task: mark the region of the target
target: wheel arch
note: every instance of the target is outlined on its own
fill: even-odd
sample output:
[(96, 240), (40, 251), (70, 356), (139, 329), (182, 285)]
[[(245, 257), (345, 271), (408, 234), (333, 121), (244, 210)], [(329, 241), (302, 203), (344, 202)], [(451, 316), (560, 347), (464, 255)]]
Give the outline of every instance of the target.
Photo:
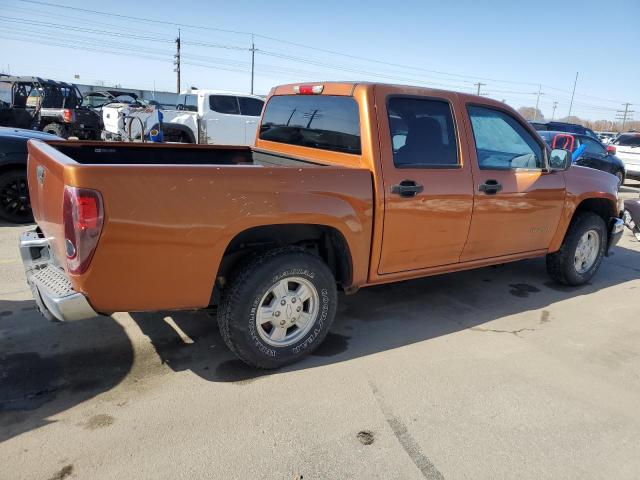
[[(332, 226), (317, 224), (289, 223), (291, 224), (276, 224), (251, 227), (236, 234), (228, 244), (221, 259), (215, 281), (216, 286), (224, 286), (227, 276), (241, 265), (244, 259), (255, 253), (286, 246), (299, 246), (323, 259), (332, 272), (338, 285), (345, 290), (351, 286), (353, 279), (353, 267), (352, 252), (344, 235), (336, 228)], [(219, 288), (214, 288), (212, 294), (212, 303), (217, 303)]]
[(617, 205), (613, 200), (605, 196), (583, 198), (573, 209), (569, 209), (561, 228), (559, 227), (549, 249), (550, 253), (559, 250), (566, 235), (572, 223), (577, 216), (585, 212), (591, 212), (601, 217), (608, 229), (611, 218), (618, 216)]
[[(162, 127), (165, 134), (170, 134), (171, 131), (176, 132), (180, 132), (186, 134), (189, 140), (192, 144), (196, 144), (196, 139), (194, 134), (192, 130), (188, 126), (176, 123), (163, 123)], [(156, 124), (148, 131), (159, 128), (160, 125)]]

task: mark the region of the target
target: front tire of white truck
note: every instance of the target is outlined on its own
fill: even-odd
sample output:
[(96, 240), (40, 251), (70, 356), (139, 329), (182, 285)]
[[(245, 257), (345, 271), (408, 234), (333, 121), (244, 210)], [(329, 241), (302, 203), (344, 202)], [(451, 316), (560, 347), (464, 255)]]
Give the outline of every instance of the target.
[(222, 337), (229, 348), (244, 362), (255, 367), (269, 369), (277, 368), (297, 361), (309, 354), (324, 340), (335, 316), (337, 301), (336, 282), (330, 270), (323, 260), (299, 248), (289, 247), (269, 251), (254, 258), (239, 269), (224, 289), (221, 303), (218, 308), (218, 321)]

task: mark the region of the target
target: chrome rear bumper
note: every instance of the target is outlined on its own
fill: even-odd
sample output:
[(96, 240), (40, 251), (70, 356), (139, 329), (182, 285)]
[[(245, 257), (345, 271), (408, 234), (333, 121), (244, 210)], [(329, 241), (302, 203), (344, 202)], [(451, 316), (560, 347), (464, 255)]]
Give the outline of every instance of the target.
[(94, 317), (98, 315), (93, 309), (84, 295), (74, 290), (65, 272), (54, 263), (49, 246), (49, 239), (44, 237), (35, 229), (22, 234), (19, 243), (20, 251), (28, 283), (31, 287), (34, 298), (39, 308), (46, 318), (51, 316), (60, 321), (74, 321)]

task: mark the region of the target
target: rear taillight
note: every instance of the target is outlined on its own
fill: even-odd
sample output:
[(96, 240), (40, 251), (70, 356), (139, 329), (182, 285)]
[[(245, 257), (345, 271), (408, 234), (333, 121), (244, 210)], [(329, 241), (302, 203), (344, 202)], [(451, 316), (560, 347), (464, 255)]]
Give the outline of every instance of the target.
[(608, 154), (613, 155), (617, 154), (616, 153), (616, 147), (612, 145), (608, 145), (606, 149)]
[(72, 123), (74, 122), (75, 112), (71, 109), (63, 109), (63, 121), (67, 123)]
[(98, 191), (89, 189), (65, 186), (63, 206), (63, 216), (65, 236), (65, 246), (68, 270), (73, 274), (81, 274), (87, 269), (94, 253), (103, 226), (104, 212), (102, 197)]
[(297, 85), (293, 87), (294, 92), (298, 94), (305, 95), (321, 94), (323, 90), (323, 85)]

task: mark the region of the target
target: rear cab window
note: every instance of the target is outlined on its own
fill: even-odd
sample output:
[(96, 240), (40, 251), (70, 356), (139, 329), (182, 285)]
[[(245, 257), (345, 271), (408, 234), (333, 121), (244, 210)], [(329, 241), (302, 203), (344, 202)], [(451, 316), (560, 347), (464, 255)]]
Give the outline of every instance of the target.
[(265, 108), (260, 128), (259, 139), (262, 140), (357, 155), (361, 154), (360, 120), (358, 105), (354, 98), (345, 96), (319, 95), (284, 95), (271, 97)]

